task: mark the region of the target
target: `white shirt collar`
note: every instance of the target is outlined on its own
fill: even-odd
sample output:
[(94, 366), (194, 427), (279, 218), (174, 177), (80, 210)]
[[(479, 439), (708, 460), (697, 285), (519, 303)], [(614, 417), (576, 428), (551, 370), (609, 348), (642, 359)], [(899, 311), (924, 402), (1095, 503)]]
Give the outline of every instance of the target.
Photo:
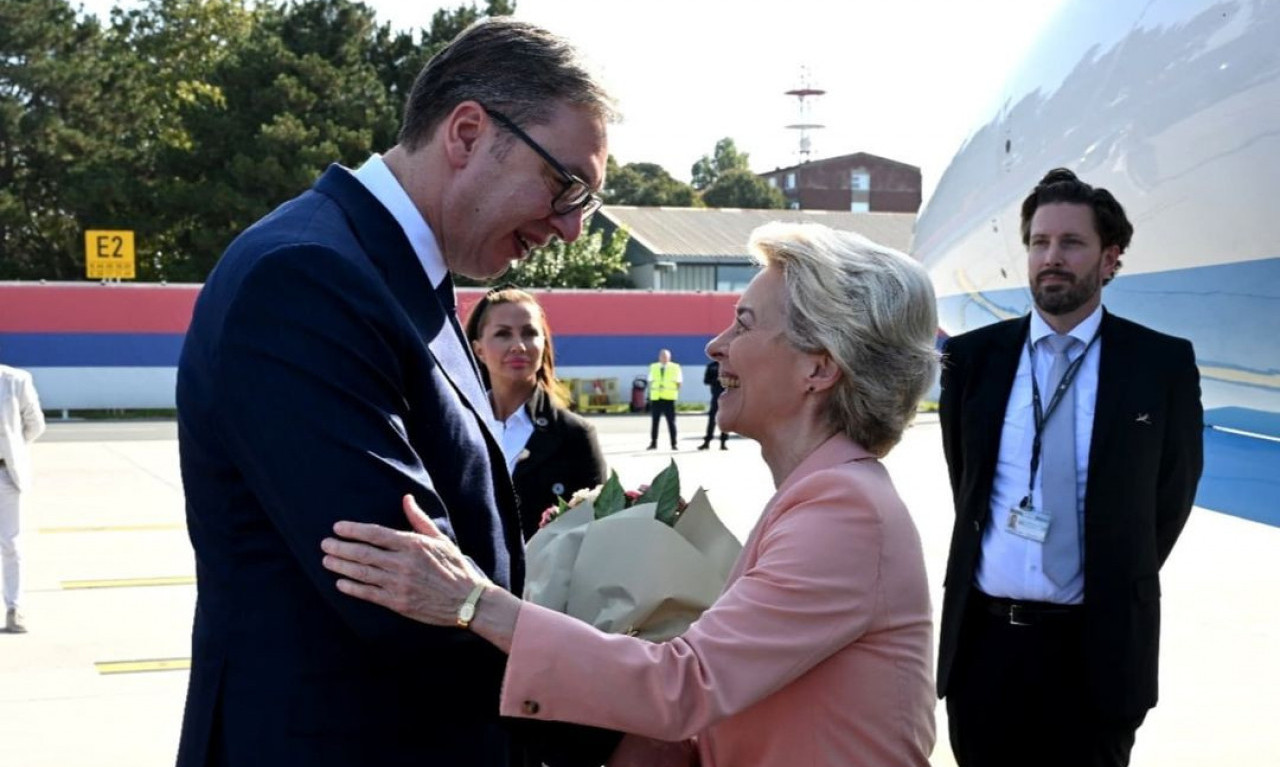
[[(1103, 309), (1101, 303), (1091, 314), (1075, 326), (1068, 334), (1085, 345), (1089, 344), (1100, 325), (1103, 314)], [(1038, 309), (1032, 309), (1030, 318), (1029, 337), (1032, 346), (1036, 346), (1043, 338), (1057, 333), (1041, 316)]]
[(508, 428), (518, 425), (527, 425), (531, 427), (533, 424), (531, 417), (528, 411), (529, 403), (527, 402), (515, 410), (504, 423)]
[(509, 474), (513, 474), (521, 455), (524, 451), (534, 431), (534, 424), (528, 411), (529, 403), (527, 402), (515, 410), (502, 424), (500, 439)]
[(366, 162), (353, 172), (353, 176), (387, 209), (403, 230), (432, 285), (437, 288), (447, 275), (447, 268), (433, 232), (406, 192), (387, 166), (381, 155), (374, 153)]

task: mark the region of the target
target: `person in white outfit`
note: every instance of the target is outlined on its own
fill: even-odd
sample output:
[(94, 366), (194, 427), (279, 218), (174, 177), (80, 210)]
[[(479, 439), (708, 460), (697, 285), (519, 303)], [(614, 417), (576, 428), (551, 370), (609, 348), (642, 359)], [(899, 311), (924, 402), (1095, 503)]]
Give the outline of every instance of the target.
[(20, 588), (20, 560), (18, 542), (20, 527), (19, 517), (21, 493), (31, 487), (32, 478), (28, 445), (45, 431), (45, 422), (31, 375), (25, 371), (0, 364), (0, 561), (3, 579), (3, 594), (6, 610), (4, 632), (23, 634), (26, 630), (18, 611)]

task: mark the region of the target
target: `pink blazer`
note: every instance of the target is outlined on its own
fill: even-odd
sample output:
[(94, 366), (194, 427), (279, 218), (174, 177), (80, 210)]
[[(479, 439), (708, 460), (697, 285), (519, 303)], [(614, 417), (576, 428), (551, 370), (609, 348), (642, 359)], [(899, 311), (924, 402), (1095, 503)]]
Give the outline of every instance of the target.
[(783, 482), (751, 534), (719, 600), (682, 636), (660, 645), (626, 636), (605, 634), (564, 615), (526, 603), (517, 621), (501, 702), (502, 715), (568, 721), (616, 729), (670, 742), (696, 737), (702, 767), (925, 766), (935, 740), (931, 609), (919, 535), (882, 465), (856, 443), (837, 435), (818, 448)]

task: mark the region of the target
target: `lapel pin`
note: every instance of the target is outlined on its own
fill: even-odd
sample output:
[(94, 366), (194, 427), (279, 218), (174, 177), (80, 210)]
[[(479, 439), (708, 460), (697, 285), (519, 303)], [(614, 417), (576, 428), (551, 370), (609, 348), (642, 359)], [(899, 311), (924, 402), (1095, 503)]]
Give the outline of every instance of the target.
[(534, 422), (537, 427), (543, 427), (547, 426), (548, 422), (545, 417), (537, 417)]

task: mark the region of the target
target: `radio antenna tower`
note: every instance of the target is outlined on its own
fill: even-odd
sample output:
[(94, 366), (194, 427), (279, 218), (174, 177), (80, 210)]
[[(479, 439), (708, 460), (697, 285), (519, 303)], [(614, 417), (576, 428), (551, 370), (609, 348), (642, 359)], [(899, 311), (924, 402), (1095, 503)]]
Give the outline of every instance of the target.
[(813, 86), (808, 66), (801, 66), (801, 81), (799, 87), (786, 92), (785, 95), (796, 98), (798, 102), (799, 122), (785, 127), (800, 131), (798, 152), (801, 164), (806, 163), (810, 160), (811, 148), (810, 131), (826, 127), (811, 121), (810, 110), (813, 100), (820, 96), (824, 95), (826, 91)]

